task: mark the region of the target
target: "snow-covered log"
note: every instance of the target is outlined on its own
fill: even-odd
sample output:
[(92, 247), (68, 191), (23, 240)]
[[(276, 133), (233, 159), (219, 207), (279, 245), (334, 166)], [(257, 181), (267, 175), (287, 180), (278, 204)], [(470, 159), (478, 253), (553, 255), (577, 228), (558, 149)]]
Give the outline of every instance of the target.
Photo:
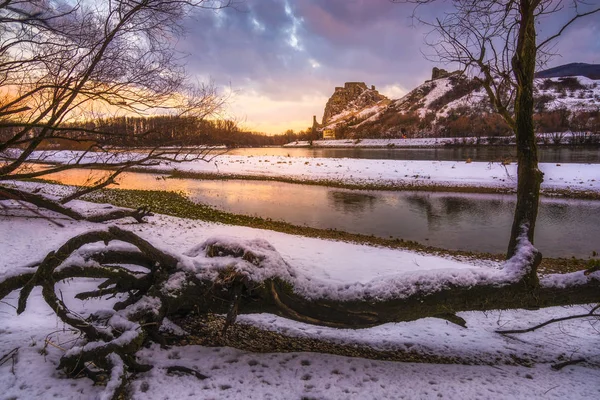
[[(0, 300), (14, 290), (20, 290), (18, 313), (25, 309), (29, 295), (35, 286), (41, 286), (44, 299), (64, 322), (85, 334), (88, 343), (68, 350), (59, 364), (70, 375), (93, 372), (89, 365), (105, 370), (111, 377), (111, 388), (118, 384), (123, 368), (133, 372), (150, 368), (137, 362), (136, 353), (147, 340), (162, 342), (159, 328), (166, 316), (184, 317), (188, 312), (226, 314), (228, 324), (234, 323), (238, 314), (267, 312), (305, 323), (341, 328), (365, 328), (390, 322), (409, 321), (427, 317), (439, 317), (458, 323), (455, 313), (465, 311), (539, 307), (600, 302), (600, 272), (546, 275), (531, 287), (529, 266), (539, 254), (524, 236), (514, 256), (501, 269), (430, 270), (347, 285), (321, 282), (303, 274), (289, 265), (269, 243), (260, 239), (242, 241), (224, 237), (211, 238), (184, 254), (170, 254), (157, 248), (132, 232), (113, 226), (105, 230), (90, 231), (73, 237), (55, 251), (51, 252), (36, 266), (27, 266), (0, 277)], [(55, 291), (55, 283), (71, 278), (103, 278), (97, 290), (78, 294), (76, 298), (119, 296), (117, 303), (111, 302), (112, 308), (86, 317), (71, 312)]]

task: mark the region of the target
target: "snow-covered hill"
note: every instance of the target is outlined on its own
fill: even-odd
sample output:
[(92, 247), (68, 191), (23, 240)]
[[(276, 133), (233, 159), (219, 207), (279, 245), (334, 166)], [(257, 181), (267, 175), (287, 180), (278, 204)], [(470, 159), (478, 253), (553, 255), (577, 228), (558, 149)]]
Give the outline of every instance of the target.
[(343, 87), (336, 87), (334, 93), (326, 104), (323, 119), (323, 130), (331, 130), (343, 125), (348, 125), (357, 120), (361, 121), (377, 114), (388, 106), (390, 102), (388, 98), (380, 94), (374, 87), (368, 88), (364, 82), (346, 82)]
[[(321, 130), (340, 138), (376, 137), (385, 138), (410, 137), (426, 137), (435, 134), (454, 136), (458, 131), (469, 129), (480, 132), (463, 132), (467, 135), (494, 135), (507, 133), (507, 127), (490, 107), (485, 91), (478, 81), (457, 73), (446, 73), (436, 79), (428, 80), (399, 99), (388, 99), (362, 84), (362, 92), (356, 91), (340, 100), (338, 88), (328, 103)], [(587, 120), (592, 119), (598, 123), (600, 112), (600, 80), (595, 80), (582, 76), (568, 77), (540, 78), (535, 79), (535, 109), (539, 119), (561, 110), (570, 122), (577, 114), (588, 113)], [(335, 102), (335, 108), (330, 107)]]

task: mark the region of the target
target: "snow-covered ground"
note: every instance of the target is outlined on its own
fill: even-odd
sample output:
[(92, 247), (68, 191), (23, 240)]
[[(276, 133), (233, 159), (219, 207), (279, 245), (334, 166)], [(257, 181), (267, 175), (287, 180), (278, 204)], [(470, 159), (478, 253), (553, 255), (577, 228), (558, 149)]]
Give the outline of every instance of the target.
[(544, 81), (551, 81), (559, 84), (564, 78), (541, 78), (535, 79), (535, 84), (539, 91), (536, 95), (541, 96), (547, 96), (551, 99), (547, 105), (548, 110), (565, 109), (571, 111), (592, 111), (597, 110), (600, 105), (600, 80), (595, 80), (582, 76), (571, 77), (576, 79), (582, 87), (575, 90), (562, 90), (552, 87), (544, 89)]
[[(150, 168), (166, 172), (175, 170), (187, 172), (281, 178), (286, 178), (301, 181), (331, 181), (359, 185), (371, 185), (401, 187), (422, 186), (460, 187), (516, 189), (517, 181), (517, 164), (504, 165), (499, 162), (432, 161), (400, 160), (380, 160), (345, 158), (323, 158), (268, 156), (246, 156), (220, 155), (209, 162), (199, 161), (175, 163), (164, 163)], [(575, 192), (600, 192), (600, 170), (598, 164), (561, 164), (541, 163), (540, 168), (544, 175), (544, 180), (541, 187), (543, 191), (565, 190)], [(72, 151), (58, 151), (49, 153), (34, 153), (30, 160), (40, 160), (64, 163), (73, 163), (80, 159), (80, 152)], [(83, 162), (102, 162), (107, 155), (103, 153), (91, 153), (83, 158)], [(110, 153), (110, 162), (119, 162), (119, 156)], [(130, 153), (120, 157), (131, 157)]]
[[(351, 345), (369, 346), (381, 350), (409, 350), (458, 358), (476, 365), (445, 365), (389, 362), (311, 353), (257, 354), (234, 349), (187, 346), (162, 349), (156, 346), (140, 351), (142, 361), (150, 361), (156, 366), (151, 372), (136, 375), (130, 395), (135, 399), (179, 399), (188, 397), (214, 399), (310, 399), (487, 398), (567, 398), (571, 399), (598, 398), (600, 394), (600, 320), (575, 320), (552, 325), (538, 331), (520, 335), (502, 336), (494, 330), (525, 327), (551, 318), (585, 312), (590, 306), (578, 306), (568, 308), (551, 308), (538, 311), (469, 312), (460, 314), (467, 322), (467, 329), (433, 318), (407, 323), (390, 324), (358, 331), (318, 327), (290, 321), (269, 314), (243, 315), (238, 321), (293, 336), (310, 337)], [(374, 281), (409, 281), (412, 277), (436, 274), (494, 276), (501, 266), (493, 263), (477, 263), (410, 252), (295, 236), (276, 232), (156, 215), (146, 224), (134, 224), (128, 220), (116, 222), (119, 227), (131, 230), (172, 254), (191, 254), (196, 246), (210, 237), (226, 237), (241, 242), (257, 239), (267, 241), (290, 267), (319, 286), (340, 287), (367, 286)], [(77, 343), (44, 302), (37, 288), (30, 299), (27, 310), (20, 316), (15, 316), (16, 292), (0, 303), (0, 357), (17, 348), (17, 355), (0, 366), (0, 399), (60, 398), (65, 399), (95, 398), (100, 395), (101, 387), (92, 386), (91, 381), (66, 379), (55, 369), (62, 352)], [(10, 208), (0, 213), (0, 275), (9, 274), (16, 268), (40, 259), (71, 236), (92, 229), (106, 228), (106, 225), (72, 221), (56, 216), (62, 227), (18, 209)], [(61, 293), (73, 311), (88, 312), (101, 307), (100, 301), (69, 301), (73, 294), (91, 287), (91, 281), (61, 283)], [(201, 381), (191, 376), (171, 376), (166, 373), (166, 366), (181, 365), (196, 369), (210, 378)], [(550, 363), (584, 357), (588, 362), (556, 371), (550, 369)], [(81, 211), (92, 212), (106, 211), (107, 206), (76, 201), (73, 206)], [(510, 365), (514, 359), (530, 359), (532, 367)], [(59, 347), (46, 346), (47, 355), (41, 354), (46, 339)], [(14, 207), (16, 203), (2, 202), (4, 207)]]

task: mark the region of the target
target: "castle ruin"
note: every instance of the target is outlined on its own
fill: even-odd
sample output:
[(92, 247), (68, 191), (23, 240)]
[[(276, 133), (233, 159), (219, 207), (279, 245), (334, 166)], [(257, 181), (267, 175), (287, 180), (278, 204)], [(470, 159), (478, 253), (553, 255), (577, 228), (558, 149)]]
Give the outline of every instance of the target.
[(336, 87), (333, 94), (326, 104), (322, 122), (324, 126), (331, 118), (333, 116), (341, 112), (352, 102), (362, 99), (361, 106), (363, 106), (367, 103), (371, 103), (374, 104), (385, 97), (379, 94), (374, 85), (369, 89), (367, 85), (363, 82), (346, 82), (343, 87)]
[(433, 67), (432, 72), (432, 76), (430, 81), (431, 81), (455, 75), (462, 75), (462, 71), (461, 70), (457, 70), (452, 72), (447, 71), (447, 70), (435, 67)]

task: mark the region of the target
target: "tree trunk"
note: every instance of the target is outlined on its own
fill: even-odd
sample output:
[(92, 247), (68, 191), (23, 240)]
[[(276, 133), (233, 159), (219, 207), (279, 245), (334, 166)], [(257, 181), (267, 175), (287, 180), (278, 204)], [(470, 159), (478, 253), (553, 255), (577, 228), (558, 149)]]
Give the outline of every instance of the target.
[[(531, 1), (523, 0), (520, 6), (521, 20), (515, 54), (512, 60), (512, 64), (517, 83), (517, 89), (515, 103), (518, 170), (517, 202), (507, 254), (507, 258), (511, 258), (516, 252), (520, 237), (525, 234), (530, 243), (534, 244), (534, 236), (539, 200), (539, 193), (543, 175), (538, 167), (537, 150), (533, 119), (533, 87), (536, 57), (536, 35), (534, 14), (535, 8)], [(528, 276), (525, 281), (531, 287), (537, 286), (538, 281), (536, 271), (541, 259), (541, 253), (529, 267)]]
[[(132, 232), (114, 226), (104, 230), (87, 232), (70, 239), (34, 266), (29, 266), (0, 278), (0, 300), (15, 290), (20, 290), (17, 310), (19, 314), (25, 310), (28, 298), (36, 286), (41, 286), (43, 299), (63, 322), (82, 332), (88, 342), (85, 346), (72, 348), (61, 358), (59, 367), (72, 377), (84, 372), (93, 379), (98, 373), (87, 368), (86, 363), (91, 362), (105, 375), (121, 380), (126, 371), (147, 371), (151, 366), (138, 363), (136, 354), (147, 341), (166, 342), (159, 330), (164, 318), (219, 314), (226, 314), (222, 334), (243, 313), (271, 313), (308, 324), (350, 329), (365, 328), (391, 322), (410, 321), (427, 317), (441, 318), (463, 326), (465, 321), (454, 313), (462, 311), (513, 308), (531, 308), (600, 302), (600, 276), (596, 273), (576, 273), (568, 278), (547, 276), (546, 283), (532, 289), (521, 277), (508, 271), (506, 276), (488, 280), (483, 278), (436, 281), (436, 286), (428, 288), (426, 279), (415, 282), (413, 289), (405, 293), (401, 287), (384, 298), (366, 294), (344, 299), (322, 297), (314, 298), (294, 291), (294, 274), (282, 258), (278, 258), (273, 248), (264, 244), (222, 243), (217, 240), (206, 242), (197, 255), (215, 259), (195, 267), (183, 258), (166, 253)], [(114, 304), (112, 310), (103, 310), (85, 317), (70, 311), (55, 289), (55, 283), (74, 278), (102, 278), (97, 290), (80, 293), (74, 297), (81, 300), (119, 295), (124, 299)], [(135, 246), (137, 250), (105, 247), (113, 240)], [(281, 267), (281, 274), (269, 273), (259, 280), (253, 280), (262, 270)], [(105, 246), (91, 250), (87, 245), (104, 242)], [(527, 265), (534, 264), (534, 255), (522, 260)], [(131, 268), (134, 264), (145, 268), (144, 272)], [(204, 268), (213, 268), (213, 273), (206, 274)]]

